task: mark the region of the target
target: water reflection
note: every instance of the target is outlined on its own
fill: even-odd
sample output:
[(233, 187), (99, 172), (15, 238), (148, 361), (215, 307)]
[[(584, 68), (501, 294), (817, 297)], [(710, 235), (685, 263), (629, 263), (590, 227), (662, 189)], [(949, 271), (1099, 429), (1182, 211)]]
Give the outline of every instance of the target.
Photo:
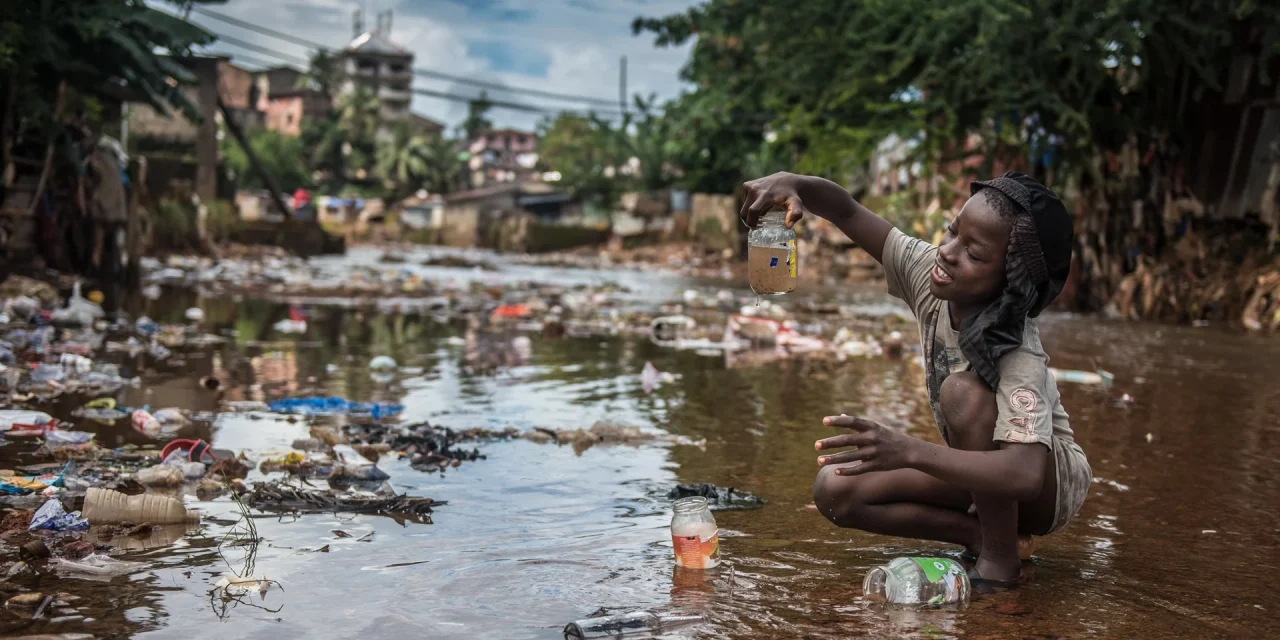
[[(1048, 317), (1043, 333), (1056, 367), (1105, 367), (1118, 375), (1116, 393), (1131, 393), (1139, 401), (1127, 410), (1111, 405), (1111, 392), (1064, 384), (1062, 392), (1077, 434), (1099, 477), (1081, 514), (1065, 531), (1042, 540), (1024, 588), (951, 611), (914, 612), (869, 607), (858, 597), (864, 571), (897, 555), (936, 553), (947, 549), (840, 530), (805, 509), (815, 468), (812, 442), (826, 433), (818, 420), (833, 413), (862, 414), (922, 437), (936, 438), (917, 364), (909, 359), (729, 361), (618, 338), (546, 339), (419, 315), (333, 307), (308, 307), (308, 331), (296, 336), (273, 330), (289, 307), (250, 300), (201, 300), (178, 291), (135, 311), (169, 322), (196, 303), (206, 310), (205, 331), (234, 338), (225, 344), (175, 352), (182, 365), (141, 355), (120, 361), (126, 375), (143, 375), (146, 384), (120, 393), (121, 404), (215, 410), (223, 400), (258, 400), (313, 393), (406, 404), (404, 419), (455, 427), (578, 429), (602, 420), (706, 440), (706, 446), (596, 446), (586, 450), (519, 440), (479, 445), (485, 458), (439, 474), (419, 473), (398, 459), (381, 461), (397, 490), (444, 500), (433, 525), (401, 526), (385, 518), (343, 515), (257, 518), (256, 570), (285, 588), (268, 594), (269, 609), (231, 607), (222, 623), (207, 594), (223, 573), (244, 563), (243, 551), (219, 547), (240, 513), (225, 499), (194, 504), (219, 520), (165, 547), (140, 543), (126, 555), (157, 568), (104, 584), (61, 578), (55, 588), (74, 593), (87, 631), (102, 635), (279, 636), (372, 634), (378, 637), (555, 638), (563, 624), (602, 607), (702, 614), (708, 621), (680, 634), (701, 637), (1158, 637), (1213, 636), (1245, 631), (1265, 638), (1277, 631), (1266, 590), (1240, 589), (1241, 584), (1264, 584), (1278, 562), (1267, 553), (1280, 545), (1276, 511), (1280, 488), (1273, 471), (1280, 449), (1280, 390), (1257, 382), (1278, 373), (1280, 349), (1266, 341), (1188, 329), (1152, 328)], [(771, 502), (760, 511), (718, 512), (725, 562), (717, 571), (699, 572), (673, 568), (664, 488), (676, 482), (709, 482), (753, 491)], [(308, 423), (276, 415), (225, 413), (182, 434), (261, 456), (308, 436)], [(77, 422), (111, 446), (148, 442), (122, 423), (108, 426)], [(675, 377), (646, 393), (638, 376), (646, 360)], [(375, 355), (391, 355), (400, 366), (383, 378), (372, 377), (366, 365)], [(66, 631), (45, 621), (22, 629), (23, 634)], [(205, 375), (225, 382), (217, 393), (198, 384)], [(65, 415), (83, 399), (64, 398), (56, 409)]]

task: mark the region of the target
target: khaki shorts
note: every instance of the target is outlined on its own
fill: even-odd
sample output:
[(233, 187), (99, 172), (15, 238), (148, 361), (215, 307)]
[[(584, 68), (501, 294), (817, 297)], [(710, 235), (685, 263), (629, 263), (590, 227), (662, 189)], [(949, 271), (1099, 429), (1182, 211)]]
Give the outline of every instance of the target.
[(1055, 435), (1052, 439), (1056, 468), (1057, 490), (1054, 524), (1045, 534), (1054, 532), (1066, 525), (1079, 512), (1092, 483), (1092, 470), (1083, 451), (1075, 442)]

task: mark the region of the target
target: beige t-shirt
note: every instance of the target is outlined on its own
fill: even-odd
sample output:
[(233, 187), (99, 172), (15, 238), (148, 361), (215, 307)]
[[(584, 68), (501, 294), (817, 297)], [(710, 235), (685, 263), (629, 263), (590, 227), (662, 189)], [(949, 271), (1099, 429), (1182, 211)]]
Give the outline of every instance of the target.
[[(935, 263), (938, 248), (894, 229), (887, 239), (882, 255), (890, 294), (905, 301), (911, 308), (918, 322), (930, 403), (944, 439), (950, 438), (938, 403), (942, 383), (951, 373), (967, 370), (970, 365), (960, 348), (957, 331), (951, 326), (949, 304), (930, 294), (929, 275)], [(1055, 379), (1048, 369), (1048, 358), (1041, 344), (1036, 319), (1027, 317), (1020, 346), (1001, 357), (998, 363), (1000, 378), (996, 392), (998, 416), (993, 440), (1015, 443), (1041, 443), (1053, 450), (1053, 437), (1074, 443), (1068, 417), (1061, 403)]]

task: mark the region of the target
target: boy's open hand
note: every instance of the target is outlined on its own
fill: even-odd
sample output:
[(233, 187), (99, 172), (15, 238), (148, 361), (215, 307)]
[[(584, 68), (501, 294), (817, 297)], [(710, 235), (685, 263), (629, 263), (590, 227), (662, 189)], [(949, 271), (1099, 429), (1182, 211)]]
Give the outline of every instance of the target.
[(773, 209), (780, 209), (786, 211), (785, 226), (790, 229), (808, 212), (798, 193), (798, 187), (801, 176), (785, 172), (780, 172), (769, 176), (750, 181), (744, 183), (744, 201), (739, 215), (749, 228), (755, 229), (760, 218)]
[(844, 447), (856, 447), (856, 449), (820, 456), (817, 461), (820, 466), (844, 464), (855, 462), (860, 464), (837, 468), (835, 474), (848, 476), (857, 475), (870, 471), (883, 471), (908, 467), (915, 439), (869, 420), (845, 415), (824, 417), (823, 425), (852, 430), (850, 433), (820, 440), (815, 443), (815, 449), (822, 451)]

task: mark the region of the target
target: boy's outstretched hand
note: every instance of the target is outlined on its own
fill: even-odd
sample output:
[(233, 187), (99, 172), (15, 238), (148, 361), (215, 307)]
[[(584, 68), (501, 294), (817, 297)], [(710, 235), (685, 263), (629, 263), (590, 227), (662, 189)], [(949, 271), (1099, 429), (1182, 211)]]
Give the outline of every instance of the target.
[(815, 443), (815, 449), (822, 451), (844, 447), (856, 447), (856, 449), (820, 456), (817, 463), (822, 466), (859, 462), (859, 464), (837, 468), (835, 474), (848, 476), (857, 475), (870, 471), (882, 471), (910, 467), (916, 444), (921, 441), (866, 419), (843, 415), (825, 417), (823, 425), (852, 430), (850, 433), (820, 440)]
[(757, 225), (760, 218), (773, 209), (780, 209), (786, 211), (785, 226), (790, 229), (808, 212), (798, 192), (800, 180), (805, 177), (785, 172), (780, 172), (769, 176), (750, 181), (744, 183), (744, 201), (739, 215), (748, 227), (754, 229)]

